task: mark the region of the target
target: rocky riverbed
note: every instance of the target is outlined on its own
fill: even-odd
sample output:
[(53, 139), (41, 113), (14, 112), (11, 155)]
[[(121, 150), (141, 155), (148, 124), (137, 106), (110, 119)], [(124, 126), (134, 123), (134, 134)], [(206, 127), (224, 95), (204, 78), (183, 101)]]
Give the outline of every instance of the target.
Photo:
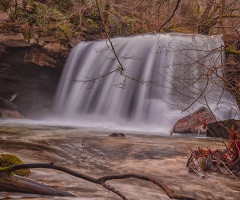
[[(109, 137), (110, 131), (100, 131), (80, 128), (18, 124), (1, 122), (0, 135), (0, 153), (11, 153), (16, 155), (26, 163), (37, 163), (41, 162), (48, 163), (54, 162), (54, 164), (64, 166), (81, 173), (95, 177), (117, 174), (132, 173), (149, 176), (162, 181), (170, 188), (179, 194), (195, 197), (197, 199), (223, 199), (232, 200), (240, 198), (240, 190), (239, 183), (229, 175), (210, 173), (208, 178), (203, 179), (198, 177), (194, 174), (188, 172), (186, 165), (187, 160), (190, 153), (190, 148), (195, 149), (199, 146), (206, 148), (223, 148), (222, 143), (204, 137), (198, 138), (191, 135), (186, 135), (182, 136), (178, 135), (168, 136), (141, 135), (136, 133), (125, 133), (126, 137)], [(119, 197), (98, 185), (73, 177), (67, 174), (49, 169), (33, 169), (31, 178), (35, 180), (49, 184), (61, 189), (75, 193), (78, 197), (55, 197), (52, 199), (92, 199), (103, 199), (107, 200), (120, 199)], [(124, 179), (126, 180), (109, 181), (108, 184), (110, 184), (123, 193), (129, 200), (146, 199), (150, 200), (161, 199), (169, 199), (162, 190), (150, 183), (133, 179)], [(24, 199), (28, 198), (39, 199), (50, 199), (47, 197), (24, 195), (15, 196), (12, 194), (0, 193), (0, 199), (5, 196)]]

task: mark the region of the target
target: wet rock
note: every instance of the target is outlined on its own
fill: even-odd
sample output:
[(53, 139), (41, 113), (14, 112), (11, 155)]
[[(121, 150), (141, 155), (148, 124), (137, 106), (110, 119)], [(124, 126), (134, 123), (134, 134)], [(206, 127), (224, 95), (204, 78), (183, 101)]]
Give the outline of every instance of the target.
[(17, 108), (17, 106), (13, 103), (12, 102), (7, 100), (7, 99), (0, 98), (0, 118), (6, 119), (11, 118), (15, 118), (19, 119), (24, 118), (22, 114), (21, 114), (16, 110)]
[(61, 44), (59, 42), (55, 42), (53, 43), (49, 43), (45, 45), (44, 46), (43, 48), (50, 52), (59, 52), (61, 49)]
[(173, 132), (176, 133), (198, 133), (198, 130), (200, 126), (204, 123), (210, 123), (215, 122), (215, 120), (212, 114), (209, 109), (205, 107), (202, 107), (198, 109), (198, 110), (191, 114), (177, 121), (173, 128)]
[(32, 63), (38, 65), (38, 66), (42, 66), (55, 67), (55, 65), (57, 62), (54, 58), (49, 56), (47, 53), (43, 52), (42, 52), (37, 48), (32, 48), (29, 50), (25, 51), (24, 60), (26, 62)]
[(230, 135), (232, 130), (236, 131), (238, 134), (240, 131), (240, 120), (229, 119), (229, 120), (220, 121), (208, 124), (207, 127), (207, 136), (210, 137), (221, 137), (227, 139), (229, 139), (229, 135)]
[[(15, 43), (9, 40), (10, 41), (4, 41), (4, 44), (0, 42), (0, 98), (9, 99), (11, 95), (18, 93), (18, 97), (12, 102), (18, 107), (18, 111), (27, 117), (36, 116), (44, 114), (45, 112), (49, 113), (50, 107), (45, 106), (49, 100), (52, 100), (56, 90), (59, 78), (67, 56), (67, 47), (64, 52), (61, 48), (58, 52), (51, 52), (38, 46), (37, 44), (28, 46), (25, 45), (21, 47), (16, 47), (20, 44), (19, 40)], [(40, 33), (34, 32), (37, 41), (37, 37), (40, 37)], [(9, 116), (6, 113), (2, 116)]]
[(13, 110), (17, 108), (17, 106), (13, 103), (12, 102), (7, 100), (7, 99), (0, 98), (0, 109), (3, 108), (12, 109)]
[(121, 133), (113, 132), (115, 133), (112, 133), (108, 136), (111, 137), (119, 137), (123, 138), (126, 137), (125, 134)]
[[(0, 167), (7, 167), (19, 164), (23, 164), (22, 160), (20, 160), (17, 156), (10, 154), (0, 154)], [(22, 170), (17, 170), (13, 172), (15, 174), (21, 176), (29, 176), (31, 173), (29, 169), (20, 169)]]
[(10, 118), (14, 118), (21, 119), (25, 117), (18, 112), (19, 111), (14, 110), (0, 109), (0, 118), (6, 119)]
[(13, 33), (0, 33), (0, 44), (4, 44), (5, 46), (14, 47), (24, 47), (31, 46), (31, 44), (29, 44), (27, 40), (26, 41), (22, 33), (15, 33), (11, 32)]

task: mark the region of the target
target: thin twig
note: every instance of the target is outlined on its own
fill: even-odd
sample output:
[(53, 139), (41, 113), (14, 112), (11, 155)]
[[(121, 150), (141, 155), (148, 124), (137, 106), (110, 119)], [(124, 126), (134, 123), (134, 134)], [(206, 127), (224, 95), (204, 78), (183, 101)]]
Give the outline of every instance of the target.
[(107, 38), (110, 43), (112, 50), (120, 66), (120, 70), (119, 68), (120, 71), (124, 71), (124, 68), (118, 57), (113, 45), (112, 41), (111, 40), (106, 26), (102, 17), (101, 9), (100, 8), (98, 2), (98, 0), (95, 0), (99, 14), (100, 15), (101, 23), (105, 32), (105, 34)]
[(177, 4), (172, 14), (168, 20), (159, 28), (158, 32), (160, 32), (163, 27), (169, 22), (170, 22), (173, 17), (175, 14), (179, 6), (181, 0), (178, 0)]
[(237, 180), (238, 180), (238, 179), (226, 165), (220, 158), (219, 160), (224, 166), (231, 175)]

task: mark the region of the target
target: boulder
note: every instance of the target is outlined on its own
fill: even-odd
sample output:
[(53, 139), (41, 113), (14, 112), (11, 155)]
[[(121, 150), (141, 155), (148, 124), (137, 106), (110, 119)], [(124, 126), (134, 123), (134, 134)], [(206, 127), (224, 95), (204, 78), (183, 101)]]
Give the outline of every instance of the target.
[(13, 103), (12, 102), (7, 100), (7, 99), (0, 98), (0, 118), (6, 119), (9, 118), (17, 118), (19, 119), (24, 118), (23, 115), (22, 115), (16, 110), (17, 108), (17, 106)]
[(108, 136), (111, 137), (118, 137), (122, 138), (126, 137), (124, 133), (119, 133), (115, 132), (113, 133), (112, 133)]
[(218, 121), (213, 123), (209, 123), (207, 126), (207, 136), (212, 137), (221, 137), (227, 139), (229, 139), (229, 135), (230, 135), (232, 131), (234, 131), (238, 133), (240, 132), (240, 120), (228, 119), (230, 120)]
[(14, 118), (21, 119), (25, 117), (17, 111), (15, 110), (1, 109), (0, 110), (0, 118), (6, 119), (10, 118)]
[(0, 98), (0, 109), (3, 108), (5, 108), (13, 110), (17, 108), (17, 106), (13, 103), (12, 102), (7, 100), (7, 99)]
[[(16, 156), (12, 154), (0, 154), (0, 165), (1, 169), (3, 167), (7, 167), (20, 164), (23, 164), (22, 160), (21, 160)], [(31, 173), (29, 169), (22, 169), (14, 171), (14, 174), (21, 176), (29, 176)]]
[(11, 32), (13, 33), (0, 33), (0, 44), (2, 44), (6, 46), (13, 47), (27, 47), (32, 45), (33, 44), (29, 44), (27, 40), (24, 37), (22, 33), (17, 33)]
[(173, 128), (173, 133), (198, 133), (198, 130), (201, 125), (205, 123), (207, 123), (207, 124), (215, 122), (215, 118), (214, 117), (209, 109), (203, 106), (193, 113), (181, 119), (176, 122)]

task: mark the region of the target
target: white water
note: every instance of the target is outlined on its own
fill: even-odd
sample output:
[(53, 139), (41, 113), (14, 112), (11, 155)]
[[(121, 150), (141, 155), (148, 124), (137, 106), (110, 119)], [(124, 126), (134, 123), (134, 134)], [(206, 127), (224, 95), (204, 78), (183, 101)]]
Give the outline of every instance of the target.
[[(213, 68), (219, 66), (224, 63), (224, 56), (221, 50), (223, 43), (220, 36), (211, 37), (198, 35), (168, 34), (158, 34), (154, 35), (141, 35), (132, 37), (112, 39), (113, 44), (119, 58), (125, 68), (124, 73), (131, 78), (126, 78), (117, 71), (94, 82), (90, 80), (108, 73), (119, 67), (119, 64), (114, 56), (109, 43), (105, 40), (90, 42), (81, 42), (71, 52), (66, 63), (56, 95), (53, 109), (58, 121), (62, 123), (80, 126), (86, 126), (135, 131), (142, 129), (146, 131), (164, 133), (168, 132), (177, 120), (200, 107), (206, 104), (206, 99), (211, 108), (219, 119), (225, 119), (233, 117), (234, 98), (228, 93), (223, 91), (223, 83), (221, 79), (223, 75), (221, 67), (209, 75), (209, 81), (207, 76)], [(149, 84), (140, 83), (131, 79), (136, 79), (143, 82), (150, 81)], [(181, 112), (194, 102), (196, 102), (185, 112)], [(80, 82), (88, 80), (87, 83)], [(76, 83), (73, 80), (81, 81)], [(202, 97), (198, 99), (201, 94)]]

